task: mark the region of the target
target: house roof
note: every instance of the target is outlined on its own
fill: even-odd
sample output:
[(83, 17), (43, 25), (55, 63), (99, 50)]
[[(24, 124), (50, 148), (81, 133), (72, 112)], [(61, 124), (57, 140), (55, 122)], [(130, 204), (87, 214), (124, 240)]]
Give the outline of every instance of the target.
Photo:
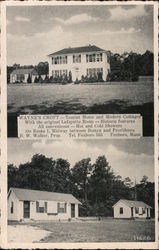
[(83, 53), (87, 52), (91, 52), (106, 51), (94, 45), (90, 45), (88, 46), (78, 47), (70, 48), (72, 47), (66, 48), (63, 49), (48, 55), (49, 56), (59, 55), (68, 54)]
[(145, 203), (141, 201), (130, 200), (120, 199), (116, 204), (115, 203), (113, 207), (117, 205), (117, 203), (121, 202), (130, 207), (138, 207), (139, 208), (140, 207), (153, 208), (151, 207)]
[(29, 201), (47, 200), (48, 201), (63, 201), (73, 203), (81, 204), (81, 202), (75, 198), (72, 194), (61, 193), (51, 192), (43, 191), (33, 190), (17, 188), (10, 188), (8, 195), (13, 191), (18, 199), (22, 201), (26, 200)]
[(27, 74), (38, 75), (37, 71), (33, 68), (19, 68), (14, 70), (10, 73), (13, 74), (18, 74), (16, 75), (21, 74)]

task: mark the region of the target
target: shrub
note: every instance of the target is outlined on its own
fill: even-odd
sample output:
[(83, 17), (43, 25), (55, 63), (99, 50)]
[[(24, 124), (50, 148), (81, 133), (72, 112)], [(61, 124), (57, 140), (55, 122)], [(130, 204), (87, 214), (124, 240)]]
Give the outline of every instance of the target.
[(27, 83), (31, 83), (32, 82), (30, 74), (28, 76)]
[(68, 82), (68, 83), (72, 83), (72, 75), (71, 71), (69, 71)]
[(34, 83), (38, 83), (38, 78), (36, 77), (35, 76)]
[(77, 77), (74, 83), (75, 84), (79, 84), (80, 82)]
[(38, 78), (38, 83), (42, 83), (43, 81), (42, 77), (41, 76), (40, 74)]

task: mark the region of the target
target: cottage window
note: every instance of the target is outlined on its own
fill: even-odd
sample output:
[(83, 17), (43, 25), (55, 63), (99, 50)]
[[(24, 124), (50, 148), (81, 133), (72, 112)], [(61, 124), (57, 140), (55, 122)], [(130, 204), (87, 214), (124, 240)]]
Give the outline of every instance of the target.
[(146, 212), (146, 208), (142, 208), (142, 214), (145, 214)]
[(135, 213), (138, 214), (139, 214), (139, 208), (137, 207), (135, 207)]
[(53, 57), (52, 60), (52, 64), (67, 64), (67, 56), (56, 56), (58, 57)]
[(81, 63), (81, 55), (73, 55), (73, 63)]
[(65, 203), (57, 203), (57, 209), (58, 213), (66, 213), (67, 208), (67, 204)]
[(102, 53), (97, 53), (99, 54), (90, 54), (88, 55), (87, 53), (86, 57), (86, 61), (87, 63), (90, 62), (102, 62)]
[(67, 75), (67, 70), (53, 70), (52, 73), (53, 78), (54, 77), (63, 76)]
[(47, 213), (47, 202), (40, 202), (36, 201), (36, 212), (39, 213)]
[(97, 76), (98, 76), (99, 73), (102, 73), (103, 75), (103, 68), (90, 68), (88, 69), (87, 70), (87, 76), (92, 76), (90, 77)]
[(86, 56), (86, 61), (88, 64), (88, 53)]
[(25, 77), (24, 78), (24, 74), (17, 74), (17, 81), (23, 82), (21, 81), (23, 81)]
[(15, 213), (14, 212), (14, 202), (11, 202), (11, 214)]
[(119, 213), (122, 214), (123, 214), (123, 207), (120, 207)]

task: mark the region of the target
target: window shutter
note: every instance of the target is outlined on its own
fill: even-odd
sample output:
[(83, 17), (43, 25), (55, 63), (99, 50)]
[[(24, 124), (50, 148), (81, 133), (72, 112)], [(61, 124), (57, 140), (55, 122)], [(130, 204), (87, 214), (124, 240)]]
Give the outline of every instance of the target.
[(36, 211), (38, 214), (39, 210), (39, 203), (40, 202), (36, 201)]
[(57, 203), (57, 211), (59, 214), (60, 203)]
[(45, 202), (45, 208), (44, 212), (47, 213), (47, 202)]
[(67, 203), (65, 203), (65, 211), (63, 212), (67, 213)]

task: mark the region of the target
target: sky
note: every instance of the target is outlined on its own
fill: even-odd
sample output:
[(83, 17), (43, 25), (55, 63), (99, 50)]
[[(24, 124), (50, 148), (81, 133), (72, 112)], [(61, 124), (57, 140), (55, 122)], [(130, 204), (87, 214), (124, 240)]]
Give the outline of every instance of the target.
[(123, 5), (113, 6), (109, 5), (69, 6), (64, 6), (7, 6), (7, 64), (10, 65), (16, 63), (28, 65), (30, 64), (35, 65), (42, 61), (48, 61), (47, 55), (54, 52), (67, 47), (85, 46), (89, 44), (98, 46), (106, 50), (110, 50), (114, 53), (120, 53), (133, 51), (139, 53), (143, 53), (147, 50), (153, 51), (153, 5)]
[(24, 163), (29, 162), (34, 154), (38, 153), (54, 159), (62, 158), (68, 160), (73, 168), (74, 164), (84, 158), (90, 157), (92, 165), (94, 163), (98, 156), (105, 155), (106, 158), (116, 175), (121, 175), (123, 181), (125, 177), (130, 177), (133, 182), (136, 178), (137, 183), (142, 179), (143, 175), (147, 175), (150, 181), (154, 181), (154, 161), (153, 142), (153, 138), (144, 137), (140, 139), (131, 139), (123, 140), (125, 139), (117, 140), (75, 140), (64, 140), (60, 141), (56, 140), (52, 141), (45, 141), (47, 142), (36, 140), (20, 140), (16, 138), (8, 139), (8, 163), (16, 165), (18, 167), (20, 163)]

